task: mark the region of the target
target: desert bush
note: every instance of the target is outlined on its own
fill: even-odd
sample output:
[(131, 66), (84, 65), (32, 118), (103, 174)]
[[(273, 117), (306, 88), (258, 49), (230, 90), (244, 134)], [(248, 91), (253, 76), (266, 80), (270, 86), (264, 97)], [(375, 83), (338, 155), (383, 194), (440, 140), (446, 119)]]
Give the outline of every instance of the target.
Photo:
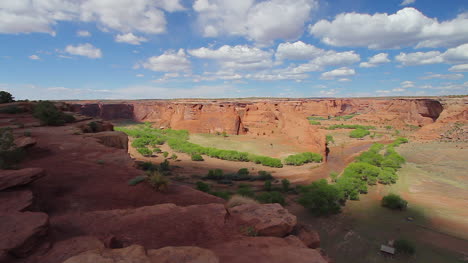
[(174, 152), (171, 157), (171, 159), (176, 160), (178, 159), (178, 157)]
[(310, 121), (326, 120), (329, 119), (324, 117), (318, 116), (310, 116), (306, 118)]
[(8, 106), (0, 108), (0, 113), (12, 114), (16, 114), (25, 112), (25, 109), (23, 108), (18, 107), (15, 105), (11, 105), (9, 106)]
[(378, 177), (378, 182), (382, 184), (393, 184), (397, 182), (398, 177), (395, 173), (390, 170), (386, 169), (382, 169)]
[(286, 204), (285, 203), (285, 200), (283, 195), (280, 192), (274, 191), (270, 192), (266, 192), (262, 193), (255, 198), (261, 203), (278, 203), (282, 205)]
[(377, 129), (373, 126), (366, 126), (354, 124), (337, 124), (335, 125), (331, 125), (327, 128), (328, 130), (343, 129), (357, 129), (370, 130)]
[(168, 160), (166, 158), (164, 161), (159, 164), (159, 170), (162, 171), (169, 171), (170, 169), (170, 164)]
[(66, 123), (72, 122), (76, 119), (72, 116), (62, 112), (58, 109), (56, 107), (52, 102), (48, 101), (42, 101), (37, 103), (34, 107), (33, 112), (33, 116), (41, 121), (45, 125), (54, 126), (58, 126), (63, 125)]
[(191, 160), (194, 161), (204, 161), (203, 157), (199, 154), (192, 154), (191, 156)]
[(240, 175), (249, 175), (249, 170), (246, 168), (242, 168), (238, 170), (237, 174)]
[(263, 189), (266, 191), (271, 191), (272, 187), (272, 182), (269, 180), (265, 181), (264, 184)]
[(319, 154), (310, 152), (305, 152), (297, 154), (293, 155), (289, 155), (286, 159), (285, 157), (285, 164), (290, 165), (295, 165), (297, 166), (312, 162), (321, 162), (323, 157)]
[(332, 182), (336, 182), (338, 178), (339, 174), (340, 173), (335, 172), (331, 172), (330, 175), (331, 180)]
[(369, 130), (361, 129), (359, 128), (354, 130), (349, 133), (349, 137), (354, 138), (362, 138), (370, 134)]
[(133, 186), (134, 186), (146, 180), (147, 176), (137, 176), (133, 178), (128, 181), (128, 185)]
[(311, 184), (300, 188), (300, 194), (298, 202), (316, 216), (335, 214), (341, 212), (341, 203), (340, 203), (343, 198), (342, 194), (339, 189), (334, 185), (328, 184), (326, 180), (322, 179)]
[(143, 148), (137, 148), (137, 151), (142, 155), (146, 157), (148, 157), (152, 155), (152, 151), (149, 149), (145, 147), (141, 147)]
[(154, 171), (159, 169), (159, 166), (154, 164), (151, 162), (139, 162), (138, 164), (138, 168), (146, 171)]
[(10, 93), (6, 91), (0, 91), (0, 102), (1, 104), (5, 103), (9, 103), (14, 101), (14, 98), (11, 93)]
[(385, 126), (386, 131), (387, 130), (389, 130), (393, 129), (393, 127), (389, 125)]
[(321, 122), (314, 120), (309, 120), (309, 123), (312, 125), (321, 125)]
[(219, 169), (215, 169), (213, 170), (209, 170), (207, 176), (204, 177), (204, 179), (215, 180), (220, 180), (225, 179), (223, 170)]
[(23, 159), (25, 155), (24, 151), (20, 148), (16, 148), (16, 146), (14, 143), (14, 139), (13, 134), (10, 128), (0, 128), (0, 169), (10, 169), (15, 168), (16, 164), (18, 164)]
[(149, 184), (157, 191), (162, 191), (167, 189), (169, 185), (169, 180), (157, 171), (152, 171), (148, 177), (147, 179)]
[(397, 253), (409, 254), (411, 255), (415, 253), (415, 247), (411, 241), (404, 239), (399, 239), (394, 241), (394, 246), (396, 250)]
[(201, 181), (197, 181), (199, 182), (196, 182), (196, 189), (200, 191), (208, 193), (211, 189), (210, 185), (207, 184)]
[(169, 154), (166, 150), (165, 152), (163, 152), (164, 159), (165, 158), (167, 158)]
[(407, 143), (410, 141), (406, 138), (402, 137), (398, 137), (395, 141), (388, 145), (392, 147), (397, 147), (402, 144)]
[(381, 202), (382, 206), (392, 209), (397, 209), (401, 210), (406, 209), (407, 205), (407, 201), (402, 198), (398, 195), (394, 194), (389, 194), (383, 197)]
[(326, 142), (327, 144), (332, 143), (334, 143), (334, 139), (332, 135), (326, 135)]
[(227, 209), (228, 208), (231, 208), (237, 206), (247, 204), (259, 204), (257, 201), (251, 198), (245, 196), (239, 195), (233, 195), (228, 201), (226, 204)]
[(288, 192), (289, 190), (290, 185), (290, 181), (287, 179), (282, 179), (281, 181), (282, 187), (282, 191), (284, 192)]
[(241, 184), (238, 186), (237, 193), (239, 195), (250, 197), (253, 198), (254, 196), (254, 191), (253, 191), (251, 186), (247, 184)]
[(266, 171), (260, 171), (259, 170), (258, 175), (256, 179), (261, 181), (272, 180), (275, 178), (271, 175), (272, 174)]
[(357, 157), (356, 156), (356, 161), (368, 163), (375, 166), (380, 166), (384, 158), (382, 155), (377, 152), (375, 152), (370, 150), (365, 152), (364, 152)]
[(157, 148), (153, 148), (153, 153), (161, 153), (162, 151), (160, 148), (156, 147)]

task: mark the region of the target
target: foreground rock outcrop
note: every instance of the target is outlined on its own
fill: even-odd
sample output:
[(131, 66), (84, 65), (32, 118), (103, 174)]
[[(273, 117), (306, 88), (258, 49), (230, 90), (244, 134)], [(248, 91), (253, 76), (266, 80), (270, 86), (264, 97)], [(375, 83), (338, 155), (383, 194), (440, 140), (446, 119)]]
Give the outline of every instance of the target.
[(41, 168), (24, 168), (26, 169), (14, 170), (0, 170), (0, 191), (11, 187), (23, 185), (28, 184), (44, 176), (45, 176), (45, 171)]

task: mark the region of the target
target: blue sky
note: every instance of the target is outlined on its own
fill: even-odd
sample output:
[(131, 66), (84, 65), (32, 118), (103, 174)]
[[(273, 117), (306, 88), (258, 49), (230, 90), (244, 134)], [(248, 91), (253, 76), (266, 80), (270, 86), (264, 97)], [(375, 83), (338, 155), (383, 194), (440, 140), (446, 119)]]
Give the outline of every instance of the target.
[(129, 99), (247, 97), (345, 97), (372, 96), (416, 96), (462, 94), (468, 94), (468, 2), (464, 0), (437, 1), (431, 0), (334, 0), (235, 0), (2, 0), (0, 6), (0, 89), (9, 91), (18, 99)]

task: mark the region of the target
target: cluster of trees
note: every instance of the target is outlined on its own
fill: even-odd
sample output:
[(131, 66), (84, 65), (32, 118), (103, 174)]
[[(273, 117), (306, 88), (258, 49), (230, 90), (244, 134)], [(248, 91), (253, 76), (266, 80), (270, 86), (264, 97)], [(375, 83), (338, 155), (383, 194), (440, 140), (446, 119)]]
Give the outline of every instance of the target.
[(265, 166), (281, 168), (283, 165), (280, 159), (264, 156), (250, 154), (245, 152), (241, 152), (233, 150), (228, 150), (220, 149), (209, 147), (204, 147), (200, 145), (188, 142), (187, 140), (183, 140), (172, 138), (168, 140), (168, 145), (174, 150), (192, 155), (196, 154), (205, 155), (214, 158), (225, 160), (233, 161), (254, 162)]
[(302, 165), (306, 163), (314, 162), (318, 163), (322, 161), (323, 157), (319, 154), (310, 152), (303, 152), (305, 153), (293, 154), (295, 155), (290, 155), (284, 160), (286, 165), (293, 165), (298, 166)]
[(144, 152), (148, 152), (143, 149), (149, 146), (155, 147), (166, 142), (175, 151), (187, 153), (197, 160), (202, 160), (201, 155), (205, 155), (223, 160), (236, 161), (254, 162), (265, 166), (281, 168), (283, 165), (280, 159), (264, 156), (250, 154), (245, 152), (241, 152), (233, 150), (226, 150), (209, 147), (204, 147), (200, 145), (189, 142), (189, 134), (187, 130), (157, 129), (152, 129), (149, 123), (145, 123), (144, 125), (139, 125), (135, 128), (118, 127), (116, 130), (121, 131), (132, 137), (137, 138), (132, 142), (132, 146)]
[(14, 102), (14, 98), (11, 93), (4, 91), (0, 91), (0, 104), (7, 103), (9, 103)]
[[(333, 179), (334, 184), (328, 184), (325, 180), (321, 181), (315, 182), (308, 186), (299, 187), (300, 196), (299, 203), (310, 210), (317, 215), (326, 215), (340, 212), (340, 207), (345, 204), (346, 200), (359, 200), (359, 195), (367, 193), (368, 190), (367, 185), (374, 185), (378, 183), (387, 184), (395, 183), (397, 179), (396, 171), (406, 160), (395, 151), (394, 147), (409, 141), (404, 138), (400, 138), (385, 148), (383, 144), (374, 143), (369, 150), (356, 157), (356, 161), (348, 165), (340, 177), (334, 174)], [(406, 202), (396, 202), (399, 207), (406, 206)], [(391, 202), (393, 197), (390, 197)]]
[(367, 126), (355, 124), (337, 124), (335, 125), (331, 125), (328, 127), (327, 128), (328, 130), (343, 129), (358, 129), (369, 130), (376, 129), (376, 127), (372, 126)]
[(75, 119), (72, 115), (64, 113), (57, 108), (52, 102), (48, 101), (40, 101), (34, 106), (33, 111), (33, 116), (41, 121), (41, 123), (45, 125), (56, 126), (64, 125), (66, 123), (70, 123), (75, 121)]

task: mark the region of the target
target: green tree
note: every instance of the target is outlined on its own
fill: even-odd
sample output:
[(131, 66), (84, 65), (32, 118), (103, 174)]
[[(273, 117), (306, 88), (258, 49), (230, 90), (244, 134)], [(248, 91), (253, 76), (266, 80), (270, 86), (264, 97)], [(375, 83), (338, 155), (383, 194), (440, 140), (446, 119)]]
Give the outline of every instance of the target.
[(300, 196), (298, 201), (302, 205), (315, 215), (327, 215), (339, 213), (341, 210), (341, 203), (340, 203), (343, 198), (342, 194), (338, 188), (334, 185), (329, 184), (326, 180), (322, 179), (311, 184), (307, 186), (301, 188)]
[(14, 98), (11, 93), (4, 91), (0, 91), (0, 104), (13, 102), (14, 100)]
[(382, 206), (392, 209), (397, 209), (401, 210), (406, 209), (408, 202), (402, 198), (398, 195), (394, 194), (391, 193), (383, 197), (381, 202)]
[(272, 189), (272, 182), (269, 180), (265, 181), (264, 184), (263, 189), (266, 191), (271, 191)]
[(41, 101), (34, 106), (33, 112), (33, 116), (41, 121), (43, 124), (53, 126), (59, 126), (69, 122), (72, 122), (76, 119), (72, 115), (66, 114), (57, 109), (53, 103), (49, 101)]

